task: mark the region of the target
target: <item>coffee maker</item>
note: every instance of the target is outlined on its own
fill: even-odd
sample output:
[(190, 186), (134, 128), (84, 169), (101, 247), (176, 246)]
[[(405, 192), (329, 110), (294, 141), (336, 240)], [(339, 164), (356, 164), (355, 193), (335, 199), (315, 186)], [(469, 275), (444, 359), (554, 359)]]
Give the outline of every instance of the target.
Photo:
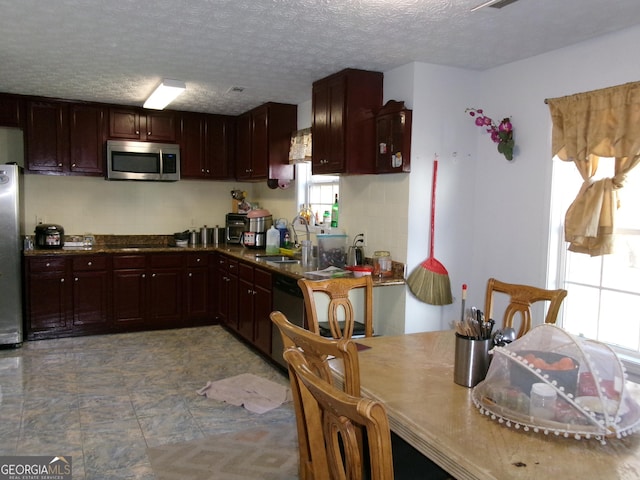
[(347, 266), (355, 266), (364, 265), (364, 261), (365, 257), (363, 243), (364, 245), (364, 234), (361, 233), (355, 236), (352, 244), (349, 248), (347, 254)]

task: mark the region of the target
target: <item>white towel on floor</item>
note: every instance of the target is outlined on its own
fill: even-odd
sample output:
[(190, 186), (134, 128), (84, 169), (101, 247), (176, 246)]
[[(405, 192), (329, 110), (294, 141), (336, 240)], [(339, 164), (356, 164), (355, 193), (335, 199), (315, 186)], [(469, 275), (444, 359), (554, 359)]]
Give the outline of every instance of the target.
[(248, 410), (255, 413), (261, 414), (278, 407), (283, 403), (291, 400), (290, 389), (277, 383), (249, 373), (246, 373), (213, 382), (209, 381), (206, 385), (197, 391), (197, 394), (238, 406), (242, 405)]

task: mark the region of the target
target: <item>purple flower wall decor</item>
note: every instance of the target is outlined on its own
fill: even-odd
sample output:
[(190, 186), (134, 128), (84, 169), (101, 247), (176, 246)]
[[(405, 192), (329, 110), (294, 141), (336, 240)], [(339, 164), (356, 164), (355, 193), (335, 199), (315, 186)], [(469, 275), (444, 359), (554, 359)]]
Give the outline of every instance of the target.
[(465, 110), (470, 116), (475, 118), (475, 124), (481, 128), (485, 128), (487, 133), (490, 133), (493, 142), (498, 144), (497, 148), (498, 152), (504, 155), (507, 160), (511, 161), (513, 158), (514, 140), (513, 135), (513, 127), (509, 117), (504, 118), (498, 125), (489, 117), (484, 114), (482, 109), (468, 108)]

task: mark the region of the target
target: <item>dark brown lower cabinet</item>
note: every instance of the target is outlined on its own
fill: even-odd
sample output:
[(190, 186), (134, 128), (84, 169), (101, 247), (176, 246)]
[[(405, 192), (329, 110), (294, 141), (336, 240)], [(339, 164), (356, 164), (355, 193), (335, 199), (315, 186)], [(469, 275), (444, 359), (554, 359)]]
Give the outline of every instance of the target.
[(84, 331), (88, 333), (94, 330), (100, 332), (108, 330), (110, 315), (110, 292), (109, 257), (105, 255), (78, 256), (71, 259), (72, 270), (72, 278), (73, 330)]
[(131, 331), (144, 329), (146, 325), (148, 298), (146, 294), (147, 284), (146, 255), (115, 255), (113, 259), (113, 269), (112, 273), (113, 285), (112, 300), (113, 324), (115, 331)]
[(68, 255), (59, 254), (26, 256), (24, 264), (25, 330), (27, 340), (91, 334), (183, 327), (216, 323), (216, 316), (211, 294), (214, 275), (212, 253), (187, 254), (175, 253)]
[(71, 289), (69, 279), (69, 262), (67, 257), (43, 256), (34, 258), (28, 258), (25, 262), (25, 331), (27, 339), (31, 340), (41, 338), (52, 337), (70, 332), (72, 327), (71, 318)]
[(271, 322), (269, 316), (272, 309), (272, 276), (268, 271), (244, 262), (239, 263), (238, 300), (239, 334), (264, 353), (271, 354)]
[(214, 255), (207, 253), (191, 253), (187, 255), (187, 263), (184, 293), (185, 303), (185, 317), (188, 323), (192, 324), (207, 323), (212, 313), (212, 297), (210, 294), (214, 274), (212, 268)]
[(149, 254), (149, 274), (148, 278), (149, 286), (149, 306), (147, 322), (151, 328), (174, 328), (187, 326), (182, 314), (183, 298), (184, 258), (182, 254)]

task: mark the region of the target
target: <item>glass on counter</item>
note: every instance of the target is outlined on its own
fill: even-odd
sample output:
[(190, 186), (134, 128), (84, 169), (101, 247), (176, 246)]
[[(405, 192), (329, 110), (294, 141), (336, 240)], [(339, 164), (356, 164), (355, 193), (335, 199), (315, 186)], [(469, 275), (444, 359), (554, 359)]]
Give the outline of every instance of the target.
[(373, 263), (373, 276), (384, 277), (392, 276), (392, 262), (390, 252), (386, 251), (375, 251), (372, 259)]

